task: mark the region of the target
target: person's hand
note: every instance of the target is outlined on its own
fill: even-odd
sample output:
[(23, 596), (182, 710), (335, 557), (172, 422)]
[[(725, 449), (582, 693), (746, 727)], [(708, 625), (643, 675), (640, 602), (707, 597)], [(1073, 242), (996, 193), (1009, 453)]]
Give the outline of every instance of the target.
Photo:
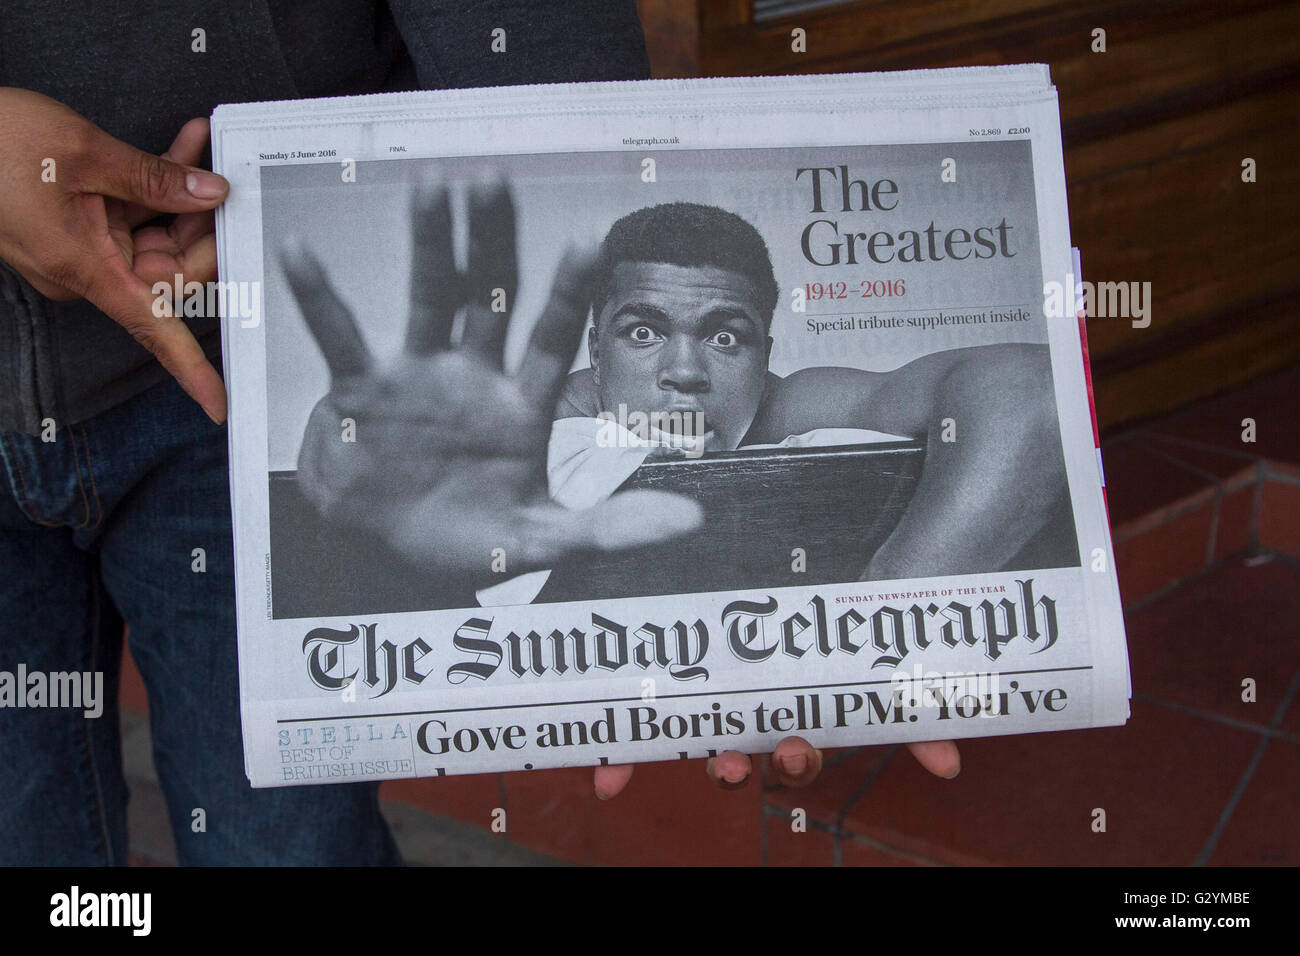
[[(793, 736), (782, 739), (769, 760), (777, 782), (789, 788), (801, 788), (813, 783), (821, 771), (824, 755), (801, 737)], [(908, 743), (907, 747), (922, 766), (932, 774), (947, 779), (955, 778), (960, 770), (960, 757), (955, 743), (950, 741)], [(710, 780), (724, 789), (739, 789), (747, 784), (752, 773), (751, 757), (738, 751), (726, 751), (706, 761), (705, 770)], [(626, 788), (633, 774), (634, 765), (611, 765), (596, 768), (594, 778), (595, 793), (602, 800), (612, 799)]]
[[(145, 153), (112, 137), (69, 108), (43, 95), (14, 88), (0, 88), (0, 256), (40, 293), (56, 301), (84, 297), (119, 324), (152, 353), (216, 422), (225, 420), (226, 396), (223, 382), (184, 323), (173, 315), (169, 301), (155, 308), (154, 282), (165, 281), (171, 285), (177, 272), (187, 281), (207, 282), (217, 274), (211, 210), (227, 196), (228, 184), (221, 176), (195, 168), (209, 135), (206, 118), (187, 122), (163, 157)], [(181, 214), (168, 226), (141, 227), (160, 213)]]
[[(376, 534), (403, 560), (418, 568), (479, 575), (486, 584), (503, 558), (507, 575), (549, 567), (571, 555), (641, 546), (694, 530), (702, 521), (701, 506), (685, 496), (646, 490), (623, 492), (586, 511), (571, 511), (549, 500), (546, 477), (547, 450), (554, 408), (586, 321), (593, 254), (570, 250), (559, 266), (548, 303), (533, 330), (522, 364), (514, 374), (503, 369), (503, 350), (510, 313), (492, 310), (493, 300), (512, 307), (517, 283), (514, 210), (508, 189), (499, 184), (470, 192), (468, 270), (460, 275), (454, 263), (449, 195), (445, 187), (427, 185), (415, 191), (413, 206), (413, 271), (404, 348), (398, 359), (381, 369), (370, 354), (348, 306), (333, 290), (320, 264), (295, 240), (280, 252), (292, 293), (328, 364), (332, 385), (309, 419), (298, 461), (298, 485), (327, 521)], [(453, 320), (463, 311), (463, 333), (452, 345)], [(354, 441), (342, 440), (350, 419)]]

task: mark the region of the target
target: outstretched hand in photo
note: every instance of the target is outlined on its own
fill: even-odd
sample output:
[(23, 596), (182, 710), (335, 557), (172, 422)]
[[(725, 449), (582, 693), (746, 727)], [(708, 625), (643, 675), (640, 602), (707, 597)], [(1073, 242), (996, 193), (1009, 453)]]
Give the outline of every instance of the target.
[[(558, 267), (549, 301), (535, 326), (520, 368), (512, 374), (503, 368), (503, 352), (510, 313), (492, 307), (513, 304), (517, 278), (514, 207), (506, 186), (477, 187), (470, 195), (468, 269), (460, 274), (454, 260), (448, 189), (427, 184), (416, 191), (412, 206), (413, 270), (405, 344), (399, 358), (382, 368), (370, 353), (349, 307), (335, 292), (319, 263), (298, 243), (283, 250), (283, 265), (295, 299), (328, 364), (332, 385), (310, 416), (299, 456), (298, 483), (306, 497), (333, 525), (358, 527), (379, 537), (402, 559), (435, 575), (440, 570), (469, 574), (491, 584), (494, 560), (502, 559), (510, 573), (545, 568), (570, 555), (638, 547), (696, 529), (702, 521), (701, 507), (686, 497), (651, 491), (626, 492), (584, 511), (571, 511), (551, 501), (547, 493), (546, 458), (553, 408), (578, 345), (590, 300), (588, 285), (594, 253), (570, 249)], [(451, 343), (456, 313), (464, 314), (459, 342)], [(342, 440), (350, 426), (356, 441)]]

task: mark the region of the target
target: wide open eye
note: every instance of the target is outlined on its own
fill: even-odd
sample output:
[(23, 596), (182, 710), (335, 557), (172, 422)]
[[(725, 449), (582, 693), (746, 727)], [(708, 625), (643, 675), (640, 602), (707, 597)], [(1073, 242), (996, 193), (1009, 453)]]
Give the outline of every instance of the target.
[(735, 333), (725, 329), (722, 329), (715, 332), (707, 341), (711, 344), (724, 348), (733, 348), (739, 344), (739, 340)]
[(661, 338), (655, 330), (646, 325), (637, 325), (629, 329), (627, 334), (634, 342), (646, 344), (655, 342), (660, 340)]

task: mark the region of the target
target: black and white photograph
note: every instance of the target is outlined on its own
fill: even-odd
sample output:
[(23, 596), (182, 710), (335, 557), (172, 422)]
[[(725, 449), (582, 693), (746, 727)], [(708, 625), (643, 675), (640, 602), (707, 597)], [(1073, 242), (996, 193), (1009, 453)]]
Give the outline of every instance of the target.
[[(502, 156), (360, 162), (342, 174), (338, 162), (264, 166), (261, 181), (266, 286), (271, 590), (275, 618), (559, 602), (1077, 566), (1079, 561), (1047, 349), (1030, 148), (1028, 141), (860, 147), (648, 151)], [(946, 160), (962, 171), (955, 184), (938, 175)]]

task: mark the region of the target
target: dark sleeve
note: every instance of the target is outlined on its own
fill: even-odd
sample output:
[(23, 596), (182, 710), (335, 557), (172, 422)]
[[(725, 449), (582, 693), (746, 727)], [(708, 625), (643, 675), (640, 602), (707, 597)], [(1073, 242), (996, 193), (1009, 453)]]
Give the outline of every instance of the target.
[[(649, 78), (651, 72), (635, 0), (496, 0), (490, 3), (467, 0), (388, 0), (389, 8), (414, 62), (421, 88), (430, 89)], [(505, 52), (493, 52), (493, 33), (499, 28), (505, 31)]]

